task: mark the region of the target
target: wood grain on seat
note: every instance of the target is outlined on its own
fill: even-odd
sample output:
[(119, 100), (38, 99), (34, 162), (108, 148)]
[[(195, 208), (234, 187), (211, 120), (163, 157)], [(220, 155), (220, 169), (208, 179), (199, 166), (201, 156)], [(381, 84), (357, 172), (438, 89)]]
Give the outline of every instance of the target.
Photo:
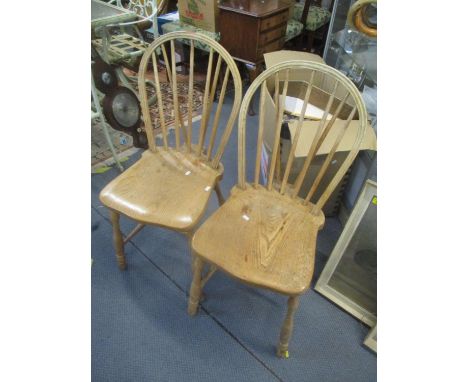
[(249, 187), (245, 190), (235, 189), (232, 196), (197, 230), (193, 238), (192, 247), (197, 254), (242, 281), (274, 290), (286, 294), (301, 294), (309, 287), (314, 268), (315, 246), (317, 233), (324, 223), (324, 213), (313, 215), (311, 203), (306, 206), (298, 201), (275, 192), (268, 191), (262, 187)]
[(196, 155), (170, 149), (155, 152), (147, 151), (143, 153), (142, 158), (127, 170), (108, 184), (99, 195), (102, 203), (112, 209), (124, 214), (133, 219), (143, 223), (156, 225), (183, 231), (190, 230), (199, 220), (205, 209), (212, 190), (215, 184), (222, 176), (222, 170), (216, 170), (209, 166)]

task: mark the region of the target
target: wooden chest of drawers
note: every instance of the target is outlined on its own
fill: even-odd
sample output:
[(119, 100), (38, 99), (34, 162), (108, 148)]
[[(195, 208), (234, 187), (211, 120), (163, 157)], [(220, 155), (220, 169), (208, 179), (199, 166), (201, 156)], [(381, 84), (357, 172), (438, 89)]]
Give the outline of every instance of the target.
[(221, 0), (219, 6), (219, 29), (221, 36), (221, 43), (235, 59), (254, 65), (263, 62), (263, 54), (282, 49), (289, 15), (289, 2), (281, 0)]

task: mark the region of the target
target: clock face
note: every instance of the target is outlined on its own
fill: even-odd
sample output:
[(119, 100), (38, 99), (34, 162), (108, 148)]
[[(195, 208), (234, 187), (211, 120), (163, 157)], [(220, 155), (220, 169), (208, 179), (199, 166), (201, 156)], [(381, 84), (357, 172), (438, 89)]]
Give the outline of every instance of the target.
[(129, 89), (120, 85), (104, 97), (103, 102), (103, 109), (104, 115), (107, 121), (114, 129), (123, 131), (130, 133), (139, 127), (140, 121), (141, 110), (137, 96)]
[(120, 93), (115, 96), (112, 103), (112, 111), (116, 120), (123, 126), (129, 128), (133, 126), (139, 120), (140, 116), (140, 111), (138, 105), (138, 101), (128, 93)]

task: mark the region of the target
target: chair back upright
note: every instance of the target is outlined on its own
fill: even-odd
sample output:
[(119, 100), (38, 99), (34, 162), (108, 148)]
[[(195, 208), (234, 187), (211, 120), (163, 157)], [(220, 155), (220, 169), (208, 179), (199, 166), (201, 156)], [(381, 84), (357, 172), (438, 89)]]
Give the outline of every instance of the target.
[[(175, 150), (182, 150), (188, 153), (194, 154), (214, 168), (217, 168), (223, 154), (239, 110), (242, 94), (242, 83), (237, 66), (230, 54), (218, 43), (209, 37), (198, 33), (183, 31), (178, 31), (162, 35), (147, 48), (141, 60), (138, 78), (138, 85), (144, 123), (150, 150), (168, 149), (172, 146)], [(209, 48), (206, 78), (198, 81), (199, 87), (203, 88), (201, 120), (199, 127), (196, 132), (193, 125), (194, 109), (194, 78), (199, 71), (195, 72), (195, 64), (201, 64), (199, 59), (195, 60), (195, 47), (198, 43)], [(176, 41), (182, 41), (189, 46), (189, 76), (178, 75), (176, 64)], [(155, 118), (151, 117), (149, 100), (153, 97), (149, 92), (148, 80), (153, 80), (158, 112)], [(158, 74), (158, 68), (166, 70), (169, 86), (164, 93), (161, 88), (162, 80)], [(161, 129), (162, 137), (158, 146), (152, 129), (157, 120)], [(228, 84), (232, 84), (234, 92), (232, 101), (225, 102)], [(165, 112), (165, 106), (163, 101), (165, 97), (171, 97), (172, 101), (170, 113)], [(188, 84), (186, 93), (181, 94), (178, 84), (183, 81)], [(165, 116), (173, 114), (173, 131), (169, 127)], [(227, 115), (227, 121), (224, 126), (220, 126), (222, 114)], [(169, 135), (173, 132), (175, 136), (171, 142)], [(181, 109), (181, 103), (184, 99), (184, 113)], [(218, 94), (217, 101), (214, 97)]]

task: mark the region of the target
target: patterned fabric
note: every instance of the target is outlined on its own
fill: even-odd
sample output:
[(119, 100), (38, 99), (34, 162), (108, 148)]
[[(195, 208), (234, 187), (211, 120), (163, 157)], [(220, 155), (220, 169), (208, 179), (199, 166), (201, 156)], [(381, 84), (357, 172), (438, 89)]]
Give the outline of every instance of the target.
[[(314, 6), (310, 6), (307, 18), (306, 25), (306, 31), (314, 31), (324, 25), (329, 21), (331, 17), (331, 13), (327, 10), (323, 8)], [(304, 4), (295, 4), (294, 8), (293, 19), (300, 21), (302, 16)]]
[[(218, 33), (207, 31), (188, 24), (182, 23), (177, 21), (166, 23), (161, 26), (164, 34), (176, 31), (187, 31), (198, 32), (203, 34), (217, 41), (221, 40), (220, 39), (220, 34)], [(205, 44), (199, 41), (194, 41), (194, 47), (209, 52), (210, 48)], [(190, 44), (189, 43), (184, 41), (184, 43)]]
[(285, 41), (289, 41), (300, 34), (301, 33), (303, 28), (303, 24), (297, 20), (291, 19), (289, 20), (288, 20), (285, 38)]

